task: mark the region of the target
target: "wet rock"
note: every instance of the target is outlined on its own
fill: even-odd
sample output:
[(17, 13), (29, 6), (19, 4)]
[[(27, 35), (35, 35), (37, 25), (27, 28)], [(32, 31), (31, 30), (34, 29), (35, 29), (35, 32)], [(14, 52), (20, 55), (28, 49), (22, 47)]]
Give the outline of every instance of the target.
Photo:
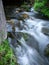
[(49, 36), (49, 29), (48, 28), (44, 28), (43, 26), (42, 31), (42, 33), (47, 36)]
[(16, 8), (16, 11), (14, 12), (18, 13), (23, 12), (23, 11), (22, 7), (20, 10), (20, 8)]
[(12, 38), (8, 37), (8, 42), (9, 40), (10, 45), (12, 48), (16, 48), (18, 46), (17, 41), (15, 38)]
[(18, 22), (18, 20), (12, 19), (8, 20), (7, 21), (7, 31), (10, 32), (14, 32), (16, 30), (14, 30), (16, 25)]
[(7, 35), (7, 39), (9, 36), (12, 40), (14, 38), (12, 34), (12, 32), (8, 32)]
[(20, 36), (22, 36), (26, 42), (26, 43), (29, 47), (34, 48), (38, 51), (39, 51), (39, 45), (36, 39), (33, 37), (25, 33), (21, 33)]
[(17, 30), (22, 30), (24, 25), (23, 26), (23, 21), (21, 20), (19, 20), (15, 27), (15, 32), (17, 28)]
[(23, 15), (22, 13), (22, 18), (27, 19), (25, 18), (29, 18), (29, 15), (24, 13)]
[(22, 36), (25, 40), (26, 42), (28, 39), (28, 35), (24, 33), (23, 35), (22, 33)]
[(8, 23), (12, 25), (14, 24), (14, 21), (12, 20), (7, 20), (7, 24)]
[(17, 32), (14, 30), (18, 29), (19, 30), (23, 29), (23, 21), (22, 20), (18, 20), (10, 19), (12, 20), (8, 20), (7, 23), (7, 31), (10, 32)]
[(28, 46), (31, 46), (29, 47), (34, 48), (38, 51), (39, 51), (39, 45), (36, 39), (33, 37), (29, 35), (28, 38), (27, 42)]
[(19, 13), (19, 11), (16, 11), (16, 13)]
[(49, 44), (48, 44), (45, 49), (44, 51), (44, 55), (47, 57), (49, 57)]
[(7, 20), (7, 23), (11, 24), (15, 24), (19, 22), (18, 21), (17, 19), (9, 19), (11, 20)]

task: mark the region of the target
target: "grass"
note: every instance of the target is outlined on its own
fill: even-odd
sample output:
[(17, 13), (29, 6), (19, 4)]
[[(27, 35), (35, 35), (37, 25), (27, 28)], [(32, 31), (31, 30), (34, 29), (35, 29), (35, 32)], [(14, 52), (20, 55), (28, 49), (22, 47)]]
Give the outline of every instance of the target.
[(13, 52), (8, 43), (8, 40), (4, 40), (6, 41), (2, 42), (2, 44), (0, 44), (0, 65), (18, 65), (18, 64)]

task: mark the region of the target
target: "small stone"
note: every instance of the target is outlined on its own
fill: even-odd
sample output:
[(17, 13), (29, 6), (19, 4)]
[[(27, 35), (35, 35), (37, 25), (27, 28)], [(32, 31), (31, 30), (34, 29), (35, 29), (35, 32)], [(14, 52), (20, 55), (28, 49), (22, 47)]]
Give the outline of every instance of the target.
[(19, 11), (16, 11), (16, 13), (19, 13)]

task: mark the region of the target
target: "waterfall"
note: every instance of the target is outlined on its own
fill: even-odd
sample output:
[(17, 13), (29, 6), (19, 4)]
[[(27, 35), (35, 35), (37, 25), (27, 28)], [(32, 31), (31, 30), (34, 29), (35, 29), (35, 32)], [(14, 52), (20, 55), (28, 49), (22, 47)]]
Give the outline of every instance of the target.
[[(26, 25), (26, 28), (22, 30), (18, 30), (18, 31), (16, 30), (16, 32), (26, 33), (32, 36), (33, 37), (38, 41), (38, 44), (39, 44), (39, 49), (41, 54), (44, 54), (44, 50), (47, 44), (49, 43), (49, 38), (46, 36), (41, 31), (44, 26), (43, 25), (45, 24), (47, 26), (46, 22), (44, 20), (38, 20), (37, 18), (36, 20), (31, 20), (31, 19), (25, 20), (25, 25), (24, 25), (25, 28), (25, 25)], [(19, 65), (46, 65), (47, 62), (49, 62), (48, 61), (45, 63), (46, 59), (44, 60), (44, 58), (42, 58), (36, 49), (33, 48), (30, 48), (24, 40), (23, 38), (20, 41), (23, 47), (26, 49), (24, 52), (26, 53), (22, 57), (19, 57), (20, 60), (19, 61), (21, 61), (20, 63), (22, 63), (22, 64)], [(21, 47), (21, 51), (23, 48)], [(33, 41), (33, 44), (34, 44), (34, 41)], [(20, 50), (18, 49), (17, 51)], [(26, 63), (25, 60), (26, 60)], [(43, 45), (45, 45), (43, 46)], [(19, 52), (20, 53), (20, 51)], [(30, 59), (28, 60), (28, 59)], [(23, 63), (25, 63), (23, 64)], [(40, 21), (40, 22), (39, 21)], [(30, 43), (31, 44), (31, 43)]]
[[(18, 46), (18, 48), (16, 48), (16, 54), (18, 58), (18, 62), (20, 65), (46, 65), (45, 60), (40, 55), (36, 49), (30, 47), (26, 43), (23, 37), (18, 41), (21, 42), (21, 44), (22, 46)], [(23, 46), (23, 47), (22, 46)]]
[[(31, 15), (31, 13), (25, 12), (26, 13), (29, 14), (30, 18), (29, 19), (24, 19), (24, 22), (23, 21), (20, 22), (20, 26), (17, 26), (15, 27), (15, 40), (13, 39), (9, 41), (12, 41), (10, 42), (13, 49), (14, 49), (14, 51), (17, 58), (17, 60), (20, 65), (49, 65), (49, 63), (46, 57), (44, 56), (44, 50), (46, 48), (47, 44), (49, 44), (49, 37), (47, 36), (42, 31), (43, 28), (48, 28), (49, 27), (49, 22), (41, 19), (38, 19), (34, 17), (32, 15), (34, 15), (34, 11), (33, 14)], [(27, 40), (25, 40), (24, 35), (26, 35), (27, 34), (27, 37), (26, 36)], [(16, 41), (16, 42), (13, 42), (13, 41)], [(20, 42), (18, 43), (18, 42)], [(14, 44), (12, 45), (12, 44)], [(20, 27), (21, 27), (21, 28)], [(49, 34), (49, 33), (48, 33)], [(12, 43), (11, 42), (12, 42)]]

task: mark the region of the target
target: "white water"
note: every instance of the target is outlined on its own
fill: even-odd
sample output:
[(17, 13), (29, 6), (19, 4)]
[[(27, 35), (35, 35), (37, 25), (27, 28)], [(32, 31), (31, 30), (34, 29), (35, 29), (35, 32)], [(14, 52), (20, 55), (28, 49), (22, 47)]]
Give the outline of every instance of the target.
[[(24, 27), (26, 27), (26, 29), (25, 30), (23, 29), (23, 30), (16, 30), (16, 32), (22, 32), (22, 33), (26, 33), (34, 37), (39, 42), (40, 52), (43, 52), (45, 48), (46, 45), (49, 43), (49, 37), (45, 36), (41, 31), (43, 27), (46, 27), (46, 26), (49, 27), (49, 25), (48, 26), (49, 22), (43, 20), (35, 19), (35, 20), (31, 20), (31, 19), (26, 20)], [(43, 45), (45, 45), (43, 46)], [(47, 23), (48, 23), (48, 24)], [(44, 26), (45, 25), (45, 26)]]
[(44, 60), (43, 58), (42, 60), (42, 58), (39, 54), (35, 49), (28, 46), (23, 38), (20, 39), (22, 40), (19, 40), (24, 48), (23, 49), (20, 45), (18, 48), (16, 48), (17, 53), (16, 51), (16, 55), (18, 56), (18, 63), (21, 65), (45, 65)]
[[(34, 19), (35, 20), (27, 19), (27, 20), (25, 20), (24, 28), (26, 29), (18, 30), (16, 29), (16, 32), (26, 33), (34, 37), (38, 42), (39, 43), (39, 50), (41, 54), (44, 54), (44, 50), (47, 44), (49, 44), (49, 37), (45, 36), (41, 31), (43, 27), (47, 27), (48, 26), (49, 27), (49, 25), (47, 25), (47, 23), (49, 24), (49, 22), (43, 20), (40, 20), (40, 19)], [(17, 48), (16, 49), (18, 51), (19, 50), (18, 54), (21, 54), (18, 56), (18, 61), (20, 65), (49, 65), (49, 64), (47, 64), (48, 61), (46, 61), (46, 58), (42, 58), (39, 53), (38, 53), (37, 50), (28, 46), (27, 43), (24, 41), (24, 39), (22, 39), (20, 40), (21, 43), (24, 48), (21, 47), (20, 45), (20, 48), (17, 49)], [(24, 54), (21, 51), (23, 51), (24, 52)], [(22, 55), (21, 57), (20, 55)], [(20, 49), (22, 49), (20, 50)], [(45, 25), (45, 26), (44, 25)], [(33, 41), (34, 42), (34, 41)], [(30, 43), (31, 44), (31, 43)], [(34, 44), (34, 43), (33, 43)], [(37, 44), (36, 45), (37, 45)], [(17, 53), (17, 52), (16, 52)], [(46, 61), (46, 62), (45, 61)]]
[[(49, 63), (48, 60), (44, 57), (44, 50), (47, 44), (49, 44), (49, 37), (43, 34), (42, 29), (44, 27), (45, 28), (45, 27), (48, 27), (49, 28), (49, 22), (41, 19), (37, 19), (33, 17), (33, 19), (30, 18), (28, 19), (23, 20), (26, 22), (24, 24), (22, 20), (20, 24), (21, 26), (24, 26), (22, 27), (22, 30), (19, 29), (19, 27), (16, 26), (15, 28), (15, 31), (17, 33), (21, 32), (22, 34), (25, 33), (26, 34), (26, 33), (31, 36), (34, 37), (32, 39), (34, 38), (35, 40), (32, 40), (32, 43), (31, 42), (31, 41), (27, 43), (23, 37), (20, 35), (21, 36), (21, 39), (18, 39), (18, 41), (21, 43), (21, 45), (18, 45), (18, 47), (15, 48), (15, 53), (17, 57), (18, 62), (20, 65), (49, 65)], [(37, 46), (37, 48), (39, 48), (39, 53), (38, 50), (34, 47)], [(36, 44), (32, 46), (32, 44)], [(37, 42), (39, 43), (37, 44)], [(36, 42), (35, 41), (36, 40)], [(29, 45), (30, 44), (30, 46)], [(30, 40), (30, 39), (29, 39)], [(31, 47), (32, 46), (32, 47)]]

